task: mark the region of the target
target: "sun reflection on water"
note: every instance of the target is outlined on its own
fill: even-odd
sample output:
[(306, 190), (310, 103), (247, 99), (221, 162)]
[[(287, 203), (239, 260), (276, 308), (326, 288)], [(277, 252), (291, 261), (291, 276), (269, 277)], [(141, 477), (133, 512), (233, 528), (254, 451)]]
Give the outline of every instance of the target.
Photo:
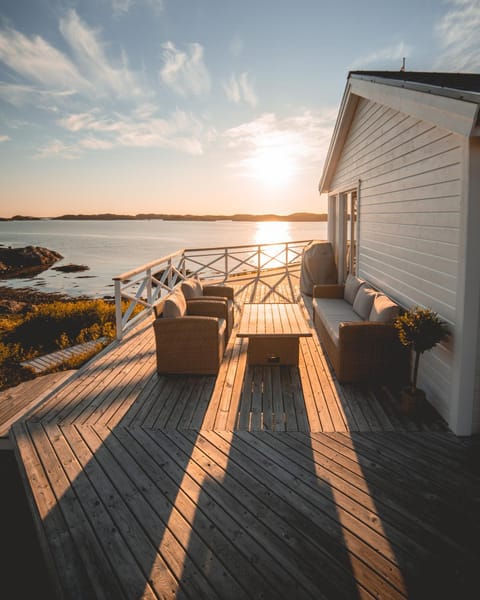
[(255, 240), (255, 244), (262, 244), (281, 243), (291, 241), (291, 236), (290, 223), (282, 221), (264, 221), (256, 223)]

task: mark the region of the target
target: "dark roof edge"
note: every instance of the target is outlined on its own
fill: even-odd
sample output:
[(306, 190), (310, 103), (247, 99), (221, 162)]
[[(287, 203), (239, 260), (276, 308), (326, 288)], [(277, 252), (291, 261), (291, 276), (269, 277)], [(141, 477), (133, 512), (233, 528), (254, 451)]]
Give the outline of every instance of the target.
[[(349, 72), (348, 78), (358, 79), (375, 83), (417, 91), (464, 101), (480, 104), (480, 93), (462, 90), (429, 84), (399, 79), (388, 78), (375, 75), (361, 74), (353, 72)], [(404, 77), (408, 76), (408, 72), (402, 72), (398, 77)]]

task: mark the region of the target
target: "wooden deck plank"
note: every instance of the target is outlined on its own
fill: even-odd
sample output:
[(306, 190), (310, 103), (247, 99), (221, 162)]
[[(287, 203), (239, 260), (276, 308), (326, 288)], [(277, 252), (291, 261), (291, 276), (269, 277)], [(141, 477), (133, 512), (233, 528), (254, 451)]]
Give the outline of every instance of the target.
[[(268, 593), (270, 597), (275, 593), (277, 597), (289, 598), (304, 597), (308, 594), (318, 594), (319, 590), (311, 581), (315, 574), (289, 546), (275, 536), (286, 527), (271, 509), (272, 500), (266, 505), (260, 502), (256, 493), (250, 492), (248, 487), (238, 484), (230, 470), (229, 453), (222, 453), (209, 443), (192, 433), (185, 435), (178, 432), (171, 435), (176, 443), (186, 451), (190, 451), (195, 464), (192, 474), (199, 480), (204, 478), (204, 473), (209, 474), (210, 484), (203, 488), (231, 518), (236, 520), (245, 533), (242, 539), (247, 556), (256, 556), (257, 568), (261, 568), (261, 576), (266, 581)], [(304, 548), (302, 541), (292, 529), (291, 545), (295, 544), (303, 558)], [(303, 569), (308, 570), (310, 577), (306, 578)], [(188, 436), (189, 442), (183, 439)], [(253, 572), (249, 570), (248, 577)], [(257, 518), (260, 513), (262, 518)]]
[[(74, 535), (69, 529), (64, 512), (57, 509), (58, 502), (52, 485), (49, 479), (37, 450), (36, 441), (43, 432), (31, 433), (25, 424), (19, 423), (13, 428), (12, 433), (19, 458), (20, 471), (25, 482), (28, 498), (32, 506), (32, 512), (46, 564), (51, 576), (51, 581), (59, 597), (63, 596), (63, 590), (67, 589), (72, 600), (93, 597), (102, 598), (101, 594), (95, 592), (95, 577), (91, 575), (85, 567), (74, 541)], [(83, 535), (88, 535), (88, 531), (83, 531)]]
[[(190, 456), (194, 445), (188, 443), (183, 453), (171, 440), (172, 431), (168, 436), (157, 430), (136, 430), (134, 434), (121, 430), (114, 434), (122, 439), (135, 454), (138, 461), (148, 469), (149, 474), (173, 505), (162, 503), (162, 517), (169, 530), (182, 541), (185, 555), (192, 553), (192, 560), (201, 565), (202, 571), (208, 578), (210, 584), (220, 598), (234, 597), (247, 598), (249, 594), (242, 588), (244, 572), (249, 572), (255, 585), (261, 590), (265, 590), (265, 584), (254, 571), (250, 573), (250, 568), (245, 558), (229, 540), (237, 538), (239, 534), (239, 528), (234, 522), (228, 521), (221, 508), (211, 503), (209, 512), (198, 508), (199, 499), (203, 492), (202, 479), (199, 483), (195, 477), (197, 470)], [(232, 568), (239, 571), (240, 577), (230, 572)], [(216, 552), (212, 552), (212, 547), (216, 548)]]
[[(55, 536), (54, 528), (57, 523), (49, 521), (51, 514), (59, 512), (63, 515), (67, 529), (73, 537), (78, 554), (98, 597), (107, 599), (110, 593), (120, 598), (129, 598), (120, 585), (115, 568), (110, 559), (114, 550), (118, 548), (119, 556), (115, 556), (116, 564), (128, 565), (128, 550), (116, 535), (109, 551), (105, 552), (100, 538), (112, 527), (111, 518), (105, 510), (93, 500), (95, 492), (91, 489), (87, 492), (88, 484), (74, 455), (61, 438), (56, 427), (51, 425), (47, 431), (39, 423), (31, 423), (29, 427), (29, 432), (48, 478), (48, 484), (54, 493), (55, 501), (48, 514), (43, 517), (43, 522), (48, 538)], [(57, 547), (55, 553), (56, 564), (64, 562), (61, 556), (64, 549)], [(75, 579), (67, 581), (75, 587)], [(135, 592), (140, 591), (134, 586)], [(68, 593), (73, 593), (69, 588)], [(89, 513), (91, 507), (93, 512)]]
[[(158, 508), (162, 503), (158, 501), (163, 498), (163, 490), (159, 489), (142, 463), (137, 462), (130, 452), (132, 443), (129, 439), (128, 446), (124, 447), (120, 439), (127, 439), (113, 435), (105, 428), (82, 428), (80, 432), (91, 453), (89, 461), (94, 460), (99, 463), (112, 482), (112, 486), (103, 490), (106, 497), (111, 498), (118, 494), (117, 490), (121, 490), (126, 506), (115, 507), (121, 529), (123, 522), (128, 529), (129, 544), (136, 549), (136, 559), (155, 593), (160, 597), (190, 596), (190, 592), (200, 598), (216, 597), (215, 592), (202, 572), (191, 560), (186, 560), (184, 544), (188, 543), (186, 522), (181, 522), (186, 533), (179, 539), (173, 534), (169, 526), (169, 521), (173, 522), (172, 513), (173, 507), (162, 513)], [(69, 427), (68, 432), (71, 437), (75, 431)], [(80, 435), (77, 431), (77, 443), (80, 443)]]
[[(263, 441), (270, 435), (238, 432), (235, 438), (235, 449), (239, 449), (247, 459), (249, 465), (261, 466), (255, 486), (255, 494), (260, 481), (265, 483), (275, 499), (272, 505), (278, 510), (288, 490), (288, 503), (296, 506), (295, 521), (296, 527), (301, 527), (302, 518), (306, 516), (306, 522), (300, 529), (305, 541), (322, 539), (321, 549), (326, 553), (323, 559), (329, 563), (327, 568), (322, 560), (322, 567), (330, 569), (329, 578), (330, 588), (344, 584), (346, 593), (351, 584), (348, 574), (351, 568), (356, 574), (361, 586), (368, 590), (374, 590), (374, 595), (382, 591), (385, 597), (392, 598), (405, 597), (392, 587), (384, 584), (379, 578), (374, 584), (371, 564), (363, 564), (362, 560), (374, 560), (376, 557), (367, 544), (357, 547), (358, 538), (349, 535), (349, 531), (337, 517), (332, 520), (326, 512), (325, 502), (320, 500), (317, 490), (306, 487), (285, 469), (285, 460)], [(289, 506), (287, 505), (282, 513), (283, 521), (288, 523)], [(311, 550), (314, 555), (319, 555), (319, 550)], [(294, 489), (288, 482), (295, 481)], [(338, 588), (335, 594), (340, 594)], [(223, 431), (220, 435), (225, 438)], [(348, 553), (344, 550), (348, 546)], [(301, 494), (298, 488), (302, 488)], [(342, 580), (341, 584), (336, 580)], [(321, 510), (316, 509), (320, 506)]]
[[(342, 386), (336, 381), (316, 335), (301, 340), (299, 367), (254, 367), (246, 365), (246, 341), (235, 336), (244, 302), (290, 303), (299, 299), (297, 275), (279, 273), (257, 278), (235, 278), (235, 325), (218, 376), (169, 377), (156, 374), (154, 339), (150, 322), (146, 323), (86, 365), (58, 392), (33, 411), (28, 423), (15, 425), (12, 435), (50, 568), (65, 598), (129, 597), (242, 598), (370, 598), (462, 597), (475, 577), (480, 557), (480, 474), (472, 468), (471, 450), (446, 431), (440, 419), (412, 419), (400, 414), (392, 392), (381, 386)], [(311, 329), (311, 299), (306, 298), (299, 307)]]
[(0, 438), (7, 438), (10, 429), (14, 423), (26, 416), (49, 397), (54, 394), (56, 390), (65, 385), (65, 382), (75, 373), (74, 369), (40, 376), (33, 380), (24, 382), (14, 387), (4, 390), (0, 392)]

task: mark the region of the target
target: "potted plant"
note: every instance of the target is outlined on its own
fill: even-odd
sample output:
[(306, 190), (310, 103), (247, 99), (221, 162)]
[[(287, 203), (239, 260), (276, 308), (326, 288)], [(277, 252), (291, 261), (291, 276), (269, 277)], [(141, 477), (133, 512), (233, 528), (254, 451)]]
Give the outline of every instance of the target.
[(403, 412), (410, 413), (421, 403), (425, 401), (425, 394), (423, 390), (417, 388), (417, 381), (420, 357), (425, 351), (430, 350), (449, 335), (446, 323), (439, 318), (438, 314), (428, 308), (423, 308), (416, 306), (395, 319), (395, 325), (401, 343), (412, 351), (414, 355), (413, 367), (409, 386), (402, 390), (400, 398), (400, 407)]

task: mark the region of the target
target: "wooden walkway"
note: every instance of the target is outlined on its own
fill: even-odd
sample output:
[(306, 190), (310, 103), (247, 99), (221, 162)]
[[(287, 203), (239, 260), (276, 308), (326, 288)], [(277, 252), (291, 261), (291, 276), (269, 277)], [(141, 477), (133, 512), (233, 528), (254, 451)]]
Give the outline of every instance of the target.
[[(218, 376), (158, 377), (155, 371), (155, 351), (151, 323), (146, 323), (78, 371), (65, 386), (13, 427), (12, 436), (44, 549), (59, 598), (221, 598), (463, 598), (480, 560), (480, 475), (475, 465), (477, 447), (455, 438), (434, 413), (413, 421), (398, 413), (393, 395), (387, 389), (340, 386), (330, 371), (316, 336), (301, 339), (299, 367), (247, 367), (245, 341), (233, 332)], [(237, 313), (245, 302), (300, 302), (297, 273), (235, 280)], [(309, 319), (307, 298), (304, 315)]]
[(27, 360), (20, 363), (23, 366), (31, 369), (36, 374), (40, 374), (59, 366), (66, 361), (91, 351), (96, 350), (103, 345), (108, 340), (104, 336), (95, 340), (93, 340), (80, 344)]

